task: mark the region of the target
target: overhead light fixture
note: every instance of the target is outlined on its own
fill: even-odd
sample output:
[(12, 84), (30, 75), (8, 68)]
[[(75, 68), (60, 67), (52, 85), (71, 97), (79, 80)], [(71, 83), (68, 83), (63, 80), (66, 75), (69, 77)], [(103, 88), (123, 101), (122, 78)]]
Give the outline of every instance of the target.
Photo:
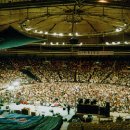
[(62, 44), (63, 45), (65, 45), (64, 41)]
[(82, 46), (83, 44), (81, 41), (79, 45)]
[(46, 42), (43, 42), (42, 45), (46, 45)]
[(53, 42), (50, 42), (50, 45), (54, 45)]
[(59, 33), (59, 36), (63, 36), (63, 33)]
[(112, 42), (112, 45), (116, 45), (116, 42)]
[(27, 19), (26, 21), (29, 22), (31, 20)]
[(129, 44), (126, 40), (124, 43), (125, 44)]
[(29, 31), (33, 28), (25, 28), (26, 31)]
[(121, 44), (120, 40), (118, 43), (117, 41), (117, 45)]
[(37, 32), (40, 34), (41, 34), (44, 32), (42, 31)]
[(79, 35), (76, 31), (75, 35), (78, 36)]
[(54, 36), (58, 35), (56, 34), (58, 33), (53, 33)]
[(34, 33), (37, 33), (37, 30), (34, 30)]
[(56, 42), (56, 45), (59, 45), (59, 42)]
[(49, 33), (47, 32), (43, 33), (46, 35)]
[(108, 1), (106, 0), (100, 0), (97, 2), (104, 3), (108, 3)]
[(104, 43), (107, 45), (110, 45), (110, 43), (108, 42)]
[(69, 33), (69, 36), (72, 36), (72, 33)]
[(123, 31), (122, 30), (122, 28), (118, 28), (114, 31), (119, 32)]

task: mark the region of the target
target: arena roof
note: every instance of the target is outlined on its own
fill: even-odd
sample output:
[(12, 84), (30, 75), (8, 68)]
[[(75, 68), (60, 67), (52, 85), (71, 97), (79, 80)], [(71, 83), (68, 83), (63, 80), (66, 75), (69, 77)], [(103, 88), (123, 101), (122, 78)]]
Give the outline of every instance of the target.
[[(69, 47), (69, 44), (77, 44), (76, 46), (79, 48), (89, 46), (94, 46), (94, 47), (98, 46), (110, 48), (107, 46), (129, 46), (130, 42), (130, 1), (126, 0), (49, 0), (45, 1), (39, 0), (12, 0), (12, 3), (8, 0), (0, 0), (0, 30), (3, 30), (9, 26), (11, 26), (21, 32), (32, 36), (42, 38), (47, 40), (42, 43), (38, 43), (41, 45), (46, 47), (44, 48), (50, 47), (52, 48), (60, 46), (60, 47), (65, 45)], [(76, 43), (75, 40), (70, 40), (71, 38), (75, 39), (79, 42)], [(32, 46), (37, 46), (36, 44)], [(128, 48), (127, 52), (130, 50)]]

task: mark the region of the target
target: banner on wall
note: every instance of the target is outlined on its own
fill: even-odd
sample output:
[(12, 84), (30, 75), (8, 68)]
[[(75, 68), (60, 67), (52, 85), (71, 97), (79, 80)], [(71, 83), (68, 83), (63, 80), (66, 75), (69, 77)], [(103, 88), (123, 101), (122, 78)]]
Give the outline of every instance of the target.
[(93, 55), (97, 56), (98, 55), (114, 55), (114, 51), (78, 51), (77, 54), (80, 55)]

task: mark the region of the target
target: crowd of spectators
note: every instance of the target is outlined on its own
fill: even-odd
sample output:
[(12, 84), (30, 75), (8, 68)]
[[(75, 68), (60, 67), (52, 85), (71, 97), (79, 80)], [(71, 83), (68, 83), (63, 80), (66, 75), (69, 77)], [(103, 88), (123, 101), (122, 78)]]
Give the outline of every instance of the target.
[[(111, 110), (112, 111), (130, 112), (130, 73), (128, 69), (130, 63), (126, 60), (106, 60), (108, 59), (98, 60), (91, 59), (83, 60), (50, 60), (48, 61), (42, 58), (24, 58), (26, 57), (15, 58), (0, 58), (0, 101), (9, 103), (13, 102), (18, 103), (46, 105), (58, 104), (62, 106), (68, 104), (73, 108), (77, 102), (78, 98), (95, 99), (98, 101), (98, 105), (103, 106), (105, 101), (110, 102)], [(32, 74), (33, 74), (33, 77), (26, 73), (26, 74), (21, 71), (23, 68), (27, 70)], [(35, 79), (33, 78), (34, 76), (38, 77), (41, 81)], [(16, 80), (20, 84), (13, 84)], [(9, 86), (13, 86), (13, 89), (7, 89), (11, 87)]]

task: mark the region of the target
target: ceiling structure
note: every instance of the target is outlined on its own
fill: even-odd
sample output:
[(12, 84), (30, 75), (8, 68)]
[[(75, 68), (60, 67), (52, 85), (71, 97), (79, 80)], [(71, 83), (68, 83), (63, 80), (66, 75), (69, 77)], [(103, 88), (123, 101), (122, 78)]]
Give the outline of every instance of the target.
[(39, 35), (47, 34), (49, 36), (53, 35), (54, 36), (79, 36), (77, 37), (86, 36), (84, 37), (93, 36), (99, 36), (115, 34), (118, 32), (121, 32), (127, 30), (129, 25), (129, 17), (128, 15), (129, 11), (125, 9), (125, 12), (120, 9), (116, 9), (112, 10), (108, 7), (104, 8), (105, 7), (85, 6), (87, 5), (80, 6), (76, 4), (72, 5), (67, 5), (51, 7), (52, 8), (47, 7), (36, 10), (35, 11), (37, 12), (37, 16), (33, 16), (32, 12), (34, 12), (30, 9), (28, 9), (27, 15), (26, 19), (22, 21), (21, 26), (22, 29), (31, 33), (39, 33)]
[[(69, 44), (72, 38), (77, 40), (79, 45), (91, 45), (95, 46), (100, 45), (124, 45), (128, 46), (130, 43), (130, 1), (126, 0), (49, 0), (45, 1), (39, 0), (13, 0), (10, 3), (9, 0), (0, 0), (0, 30), (3, 30), (9, 26), (11, 26), (21, 32), (29, 35), (45, 39), (47, 40), (41, 45), (62, 45)], [(76, 40), (72, 40), (73, 43)]]

